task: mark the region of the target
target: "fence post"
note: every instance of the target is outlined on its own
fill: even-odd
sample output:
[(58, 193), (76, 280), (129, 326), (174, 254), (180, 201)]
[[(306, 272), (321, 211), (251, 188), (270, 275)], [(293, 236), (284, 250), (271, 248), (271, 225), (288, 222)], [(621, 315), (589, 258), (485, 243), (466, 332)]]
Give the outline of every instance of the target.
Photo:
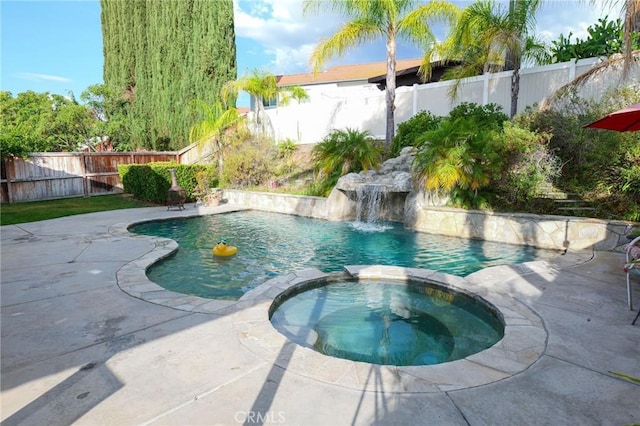
[(85, 197), (89, 196), (89, 187), (87, 175), (86, 158), (87, 153), (82, 152), (81, 154), (80, 152), (80, 161), (82, 177), (83, 187), (83, 192)]
[(5, 161), (6, 180), (7, 184), (7, 197), (9, 205), (13, 202), (13, 195), (12, 182), (15, 178), (15, 174), (14, 157), (8, 157)]
[(489, 79), (490, 73), (486, 73), (484, 74), (483, 75), (483, 105), (488, 105), (489, 101)]
[(577, 59), (573, 58), (575, 59), (571, 59), (570, 61), (569, 68), (570, 66), (569, 75), (569, 79), (567, 83), (574, 80), (575, 78), (576, 71), (577, 65)]

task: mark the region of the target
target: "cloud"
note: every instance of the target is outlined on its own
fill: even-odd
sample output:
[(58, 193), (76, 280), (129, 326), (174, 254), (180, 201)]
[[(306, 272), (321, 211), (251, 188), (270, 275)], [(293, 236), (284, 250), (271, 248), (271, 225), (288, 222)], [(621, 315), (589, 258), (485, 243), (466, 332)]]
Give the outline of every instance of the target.
[[(323, 12), (312, 15), (303, 14), (302, 0), (234, 0), (234, 15), (236, 37), (250, 40), (253, 46), (251, 50), (263, 51), (269, 63), (261, 64), (277, 74), (287, 74), (309, 71), (308, 60), (312, 51), (321, 39), (334, 33), (345, 20), (342, 16)], [(610, 0), (600, 0), (588, 5), (586, 1), (568, 0), (546, 0), (538, 12), (536, 34), (548, 43), (557, 39), (561, 33), (567, 36), (571, 31), (573, 41), (577, 37), (584, 39), (587, 35), (587, 28), (596, 23), (598, 19), (608, 14), (610, 20), (619, 17), (619, 11), (611, 10)], [(380, 40), (349, 52), (343, 59), (335, 58), (324, 67), (339, 64), (384, 60), (384, 40)], [(436, 25), (433, 29), (439, 39), (445, 37), (445, 27)], [(406, 53), (418, 58), (422, 53), (417, 49), (405, 49)], [(469, 5), (472, 1), (453, 1), (461, 8)], [(507, 5), (507, 0), (499, 0)]]
[(606, 1), (597, 1), (592, 4), (588, 4), (578, 1), (557, 0), (551, 1), (543, 2), (540, 11), (538, 12), (536, 34), (548, 43), (557, 39), (561, 33), (566, 37), (572, 32), (571, 40), (574, 41), (578, 38), (585, 39), (588, 35), (587, 28), (597, 23), (598, 19), (608, 16), (608, 20), (614, 20), (619, 17), (620, 11), (612, 7), (613, 5)]
[(274, 73), (287, 73), (308, 71), (308, 59), (313, 49), (322, 36), (327, 36), (334, 32), (339, 24), (339, 18), (325, 15), (309, 16), (303, 16), (302, 0), (234, 0), (234, 12), (235, 32), (237, 37), (245, 38), (258, 44), (267, 55), (272, 59), (268, 65)]
[(234, 4), (234, 12), (235, 30), (237, 36), (251, 39), (273, 48), (281, 46), (293, 47), (311, 40), (308, 19), (302, 16), (302, 4), (300, 0), (254, 0), (250, 1), (236, 0)]
[(60, 76), (47, 74), (23, 72), (15, 74), (16, 77), (22, 79), (39, 82), (42, 81), (51, 81), (65, 83), (69, 83), (73, 81), (68, 78)]
[(313, 44), (306, 44), (296, 48), (278, 48), (266, 50), (265, 53), (275, 56), (272, 64), (273, 66), (273, 72), (277, 74), (304, 72), (309, 70), (308, 60), (315, 45)]

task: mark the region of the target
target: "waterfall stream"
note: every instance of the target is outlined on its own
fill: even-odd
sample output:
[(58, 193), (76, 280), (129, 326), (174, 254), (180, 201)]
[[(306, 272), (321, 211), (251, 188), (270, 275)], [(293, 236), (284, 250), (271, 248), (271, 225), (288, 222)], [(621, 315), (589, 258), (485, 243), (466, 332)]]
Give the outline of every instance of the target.
[(365, 231), (381, 231), (387, 228), (379, 224), (379, 217), (384, 191), (384, 185), (370, 184), (359, 186), (356, 191), (357, 200), (356, 211), (356, 220), (353, 225), (356, 228)]

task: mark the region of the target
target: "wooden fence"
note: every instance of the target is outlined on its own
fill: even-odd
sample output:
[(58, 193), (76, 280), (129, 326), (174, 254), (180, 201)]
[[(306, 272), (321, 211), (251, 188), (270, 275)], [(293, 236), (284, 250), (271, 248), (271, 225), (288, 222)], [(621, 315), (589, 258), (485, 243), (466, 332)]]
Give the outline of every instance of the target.
[(9, 158), (2, 161), (1, 168), (0, 190), (2, 203), (9, 203), (121, 193), (123, 189), (117, 169), (119, 164), (142, 164), (161, 161), (174, 161), (185, 164), (197, 162), (198, 153), (197, 146), (193, 145), (177, 152), (111, 152), (83, 153), (78, 152), (60, 153), (36, 153), (27, 158)]

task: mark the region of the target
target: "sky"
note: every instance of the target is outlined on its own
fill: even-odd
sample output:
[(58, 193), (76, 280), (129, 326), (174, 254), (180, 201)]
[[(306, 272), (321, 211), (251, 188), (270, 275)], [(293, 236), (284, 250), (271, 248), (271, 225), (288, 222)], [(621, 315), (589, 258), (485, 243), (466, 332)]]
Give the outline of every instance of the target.
[[(73, 93), (77, 99), (90, 85), (102, 83), (103, 55), (99, 0), (0, 0), (0, 90), (10, 92), (14, 95), (29, 90), (67, 95)], [(308, 59), (314, 47), (322, 37), (329, 36), (337, 30), (342, 22), (340, 16), (324, 14), (306, 15), (302, 14), (302, 0), (234, 0), (234, 17), (236, 38), (238, 75), (242, 76), (255, 69), (281, 74), (309, 72)], [(604, 16), (619, 17), (619, 11), (585, 0), (544, 0), (537, 16), (537, 35), (550, 43), (562, 33), (567, 36), (571, 31), (575, 37), (586, 38), (588, 27)], [(379, 40), (353, 50), (346, 57), (333, 59), (327, 66), (383, 61), (386, 57), (384, 40)], [(399, 44), (397, 59), (419, 58), (422, 53), (413, 46)], [(249, 106), (249, 96), (240, 95), (237, 106)], [(445, 27), (433, 27), (437, 37), (445, 38)], [(460, 7), (468, 5), (467, 1), (453, 1)]]

